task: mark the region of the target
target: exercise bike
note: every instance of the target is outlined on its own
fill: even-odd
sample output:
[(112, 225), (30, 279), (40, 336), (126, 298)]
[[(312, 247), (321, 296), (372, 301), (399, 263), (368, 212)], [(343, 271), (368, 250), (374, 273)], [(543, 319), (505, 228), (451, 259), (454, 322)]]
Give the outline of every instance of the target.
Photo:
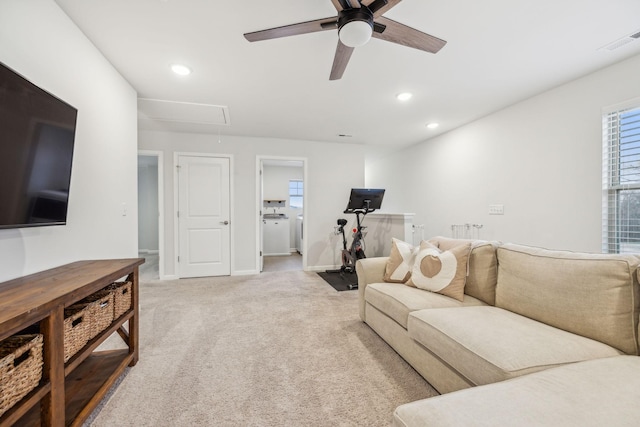
[[(353, 229), (352, 242), (349, 248), (347, 248), (347, 240), (345, 230), (348, 221), (345, 219), (337, 219), (338, 228), (336, 232), (342, 234), (343, 242), (343, 249), (341, 253), (341, 258), (342, 264), (339, 270), (327, 270), (327, 273), (339, 273), (344, 278), (345, 273), (351, 274), (355, 273), (355, 267), (357, 260), (366, 258), (364, 247), (364, 236), (363, 231), (367, 227), (362, 225), (362, 221), (366, 215), (380, 208), (385, 189), (351, 189), (351, 196), (347, 208), (343, 213), (356, 214), (357, 227)], [(355, 283), (351, 283), (347, 286), (349, 290), (357, 289), (359, 284)]]
[(358, 227), (353, 229), (352, 239), (352, 243), (348, 249), (347, 244), (346, 234), (344, 229), (347, 223), (347, 219), (338, 219), (337, 222), (338, 226), (337, 233), (342, 234), (343, 242), (343, 248), (341, 254), (342, 265), (339, 272), (346, 273), (351, 273), (355, 272), (355, 262), (359, 259), (366, 258), (363, 247), (364, 239), (363, 230), (367, 227), (361, 225), (359, 220), (358, 223)]

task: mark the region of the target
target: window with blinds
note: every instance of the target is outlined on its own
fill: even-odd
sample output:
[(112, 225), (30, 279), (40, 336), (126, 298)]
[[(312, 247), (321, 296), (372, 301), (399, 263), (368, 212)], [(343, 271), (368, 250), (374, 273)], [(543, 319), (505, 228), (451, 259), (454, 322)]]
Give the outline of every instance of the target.
[(303, 208), (303, 180), (289, 180), (289, 202), (290, 202), (289, 206), (292, 208)]
[(604, 132), (603, 147), (603, 253), (640, 253), (640, 100), (633, 106), (606, 113), (603, 117), (603, 128)]

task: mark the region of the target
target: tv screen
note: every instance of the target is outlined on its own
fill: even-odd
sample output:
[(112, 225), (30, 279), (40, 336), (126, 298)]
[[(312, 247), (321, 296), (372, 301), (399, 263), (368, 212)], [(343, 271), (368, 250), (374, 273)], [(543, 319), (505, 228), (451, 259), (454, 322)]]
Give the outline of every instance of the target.
[(50, 225), (66, 225), (77, 113), (75, 108), (33, 84), (0, 62), (0, 229)]
[(351, 191), (347, 208), (344, 213), (348, 213), (357, 210), (362, 210), (373, 211), (381, 208), (381, 206), (385, 191), (384, 189), (359, 189), (353, 188)]

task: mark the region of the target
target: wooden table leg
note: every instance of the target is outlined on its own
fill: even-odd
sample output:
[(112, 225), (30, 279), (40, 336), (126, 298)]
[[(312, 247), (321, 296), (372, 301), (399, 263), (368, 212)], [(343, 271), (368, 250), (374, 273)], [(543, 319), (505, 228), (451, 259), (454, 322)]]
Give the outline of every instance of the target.
[(51, 390), (42, 400), (42, 409), (41, 418), (42, 426), (49, 427), (60, 427), (65, 425), (65, 385), (64, 362), (64, 306), (60, 305), (52, 311), (51, 315), (42, 320), (41, 325), (41, 331), (43, 335), (43, 376), (51, 383)]
[(139, 359), (139, 268), (136, 266), (133, 272), (130, 276), (132, 283), (132, 306), (134, 313), (129, 322), (129, 351), (133, 356), (130, 364), (128, 365), (132, 367), (136, 365)]

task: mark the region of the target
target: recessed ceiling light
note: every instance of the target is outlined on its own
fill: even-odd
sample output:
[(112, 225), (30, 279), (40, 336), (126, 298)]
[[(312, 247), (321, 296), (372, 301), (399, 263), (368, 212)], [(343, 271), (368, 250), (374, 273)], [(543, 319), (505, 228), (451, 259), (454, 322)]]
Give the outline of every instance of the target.
[(412, 94), (408, 92), (404, 92), (396, 95), (396, 98), (401, 101), (405, 101), (409, 100), (412, 96)]
[(171, 67), (172, 71), (177, 74), (183, 76), (189, 75), (192, 72), (190, 68), (184, 65), (178, 64), (172, 64)]
[(440, 125), (437, 123), (433, 122), (426, 125), (426, 127), (430, 129), (435, 129)]

